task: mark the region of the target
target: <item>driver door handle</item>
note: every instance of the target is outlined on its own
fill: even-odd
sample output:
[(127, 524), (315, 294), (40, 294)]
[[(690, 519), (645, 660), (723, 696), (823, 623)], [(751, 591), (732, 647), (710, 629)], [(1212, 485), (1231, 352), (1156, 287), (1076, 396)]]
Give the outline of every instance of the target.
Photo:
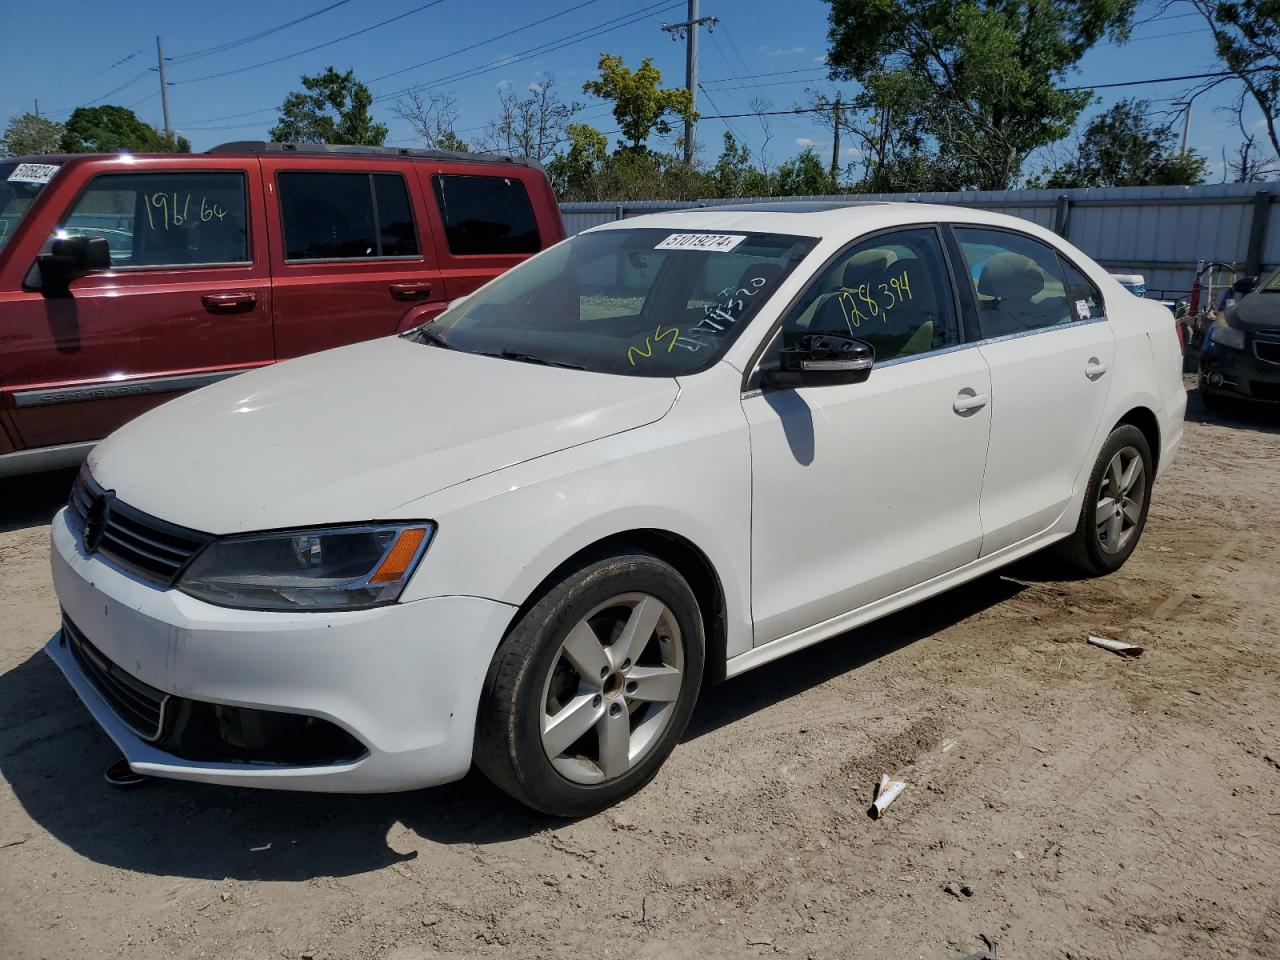
[(425, 299), (430, 296), (432, 289), (431, 283), (426, 281), (412, 281), (408, 282), (397, 282), (389, 284), (389, 291), (393, 298), (401, 300), (414, 300)]
[(1091, 380), (1096, 380), (1108, 371), (1108, 364), (1096, 358), (1091, 358), (1086, 365), (1085, 372), (1087, 378)]
[(246, 310), (252, 308), (256, 302), (256, 295), (251, 292), (235, 292), (231, 293), (207, 293), (201, 296), (201, 301), (206, 310), (213, 312), (234, 312)]
[(976, 411), (986, 406), (989, 401), (989, 396), (985, 393), (973, 395), (962, 393), (953, 402), (953, 410), (958, 414), (962, 415)]

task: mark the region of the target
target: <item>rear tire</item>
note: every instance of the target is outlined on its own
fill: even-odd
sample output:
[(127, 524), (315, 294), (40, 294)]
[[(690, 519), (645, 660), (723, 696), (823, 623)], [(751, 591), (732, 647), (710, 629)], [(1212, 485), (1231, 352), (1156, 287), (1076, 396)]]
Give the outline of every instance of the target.
[(476, 733), (474, 761), (493, 783), (524, 804), (550, 815), (575, 817), (592, 814), (623, 799), (648, 783), (674, 748), (689, 721), (701, 682), (705, 658), (702, 619), (694, 593), (677, 570), (652, 554), (635, 552), (590, 562), (553, 586), (522, 616), (499, 647), (485, 680)]
[(1071, 566), (1091, 576), (1098, 576), (1113, 572), (1123, 566), (1136, 547), (1144, 529), (1150, 502), (1151, 485), (1154, 479), (1151, 452), (1145, 435), (1135, 426), (1124, 424), (1115, 428), (1104, 443), (1091, 474), (1075, 533), (1057, 547), (1058, 556)]

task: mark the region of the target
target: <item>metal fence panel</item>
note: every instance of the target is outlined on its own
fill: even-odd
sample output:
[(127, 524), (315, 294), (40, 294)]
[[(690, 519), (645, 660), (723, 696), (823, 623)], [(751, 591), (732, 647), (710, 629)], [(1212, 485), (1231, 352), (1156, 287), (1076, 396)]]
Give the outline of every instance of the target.
[[(1261, 241), (1260, 256), (1263, 271), (1280, 266), (1280, 183), (1156, 187), (1100, 188), (1058, 190), (988, 191), (899, 194), (842, 195), (823, 197), (709, 199), (696, 201), (652, 201), (565, 203), (560, 205), (567, 233), (573, 234), (608, 221), (667, 210), (759, 201), (812, 200), (877, 200), (934, 203), (978, 208), (1020, 217), (1052, 230), (1057, 226), (1059, 208), (1064, 202), (1067, 211), (1066, 238), (1111, 271), (1144, 274), (1149, 296), (1180, 296), (1189, 290), (1196, 261), (1203, 259), (1246, 265), (1251, 243)], [(1266, 206), (1259, 207), (1255, 198), (1260, 191), (1267, 194)]]

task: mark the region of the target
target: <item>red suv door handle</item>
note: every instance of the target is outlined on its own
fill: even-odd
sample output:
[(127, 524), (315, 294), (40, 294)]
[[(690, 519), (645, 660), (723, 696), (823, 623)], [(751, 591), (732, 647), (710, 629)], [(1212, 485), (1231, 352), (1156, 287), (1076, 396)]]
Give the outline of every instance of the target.
[(410, 282), (397, 282), (389, 285), (389, 290), (393, 298), (400, 300), (416, 300), (425, 299), (430, 296), (432, 289), (431, 283), (426, 281), (414, 281)]
[(204, 307), (211, 312), (234, 312), (247, 310), (253, 307), (256, 302), (256, 294), (249, 292), (238, 292), (234, 293), (209, 293), (202, 295), (201, 300)]

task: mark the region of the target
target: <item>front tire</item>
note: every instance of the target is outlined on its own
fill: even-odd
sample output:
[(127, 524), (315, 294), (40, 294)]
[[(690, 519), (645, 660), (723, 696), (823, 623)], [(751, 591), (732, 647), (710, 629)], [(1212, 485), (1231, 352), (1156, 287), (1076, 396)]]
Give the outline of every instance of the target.
[(474, 758), (489, 780), (524, 804), (551, 815), (580, 818), (624, 799), (650, 781), (675, 746), (688, 723), (700, 687), (705, 659), (702, 619), (694, 592), (676, 569), (651, 554), (637, 552), (600, 559), (571, 573), (549, 590), (522, 616), (499, 648), (486, 676), (477, 726)]
[(1072, 566), (1090, 575), (1103, 575), (1119, 569), (1134, 551), (1144, 529), (1150, 502), (1151, 485), (1154, 479), (1151, 451), (1145, 435), (1135, 426), (1124, 424), (1114, 429), (1104, 444), (1092, 472), (1076, 530), (1060, 547), (1059, 555)]

